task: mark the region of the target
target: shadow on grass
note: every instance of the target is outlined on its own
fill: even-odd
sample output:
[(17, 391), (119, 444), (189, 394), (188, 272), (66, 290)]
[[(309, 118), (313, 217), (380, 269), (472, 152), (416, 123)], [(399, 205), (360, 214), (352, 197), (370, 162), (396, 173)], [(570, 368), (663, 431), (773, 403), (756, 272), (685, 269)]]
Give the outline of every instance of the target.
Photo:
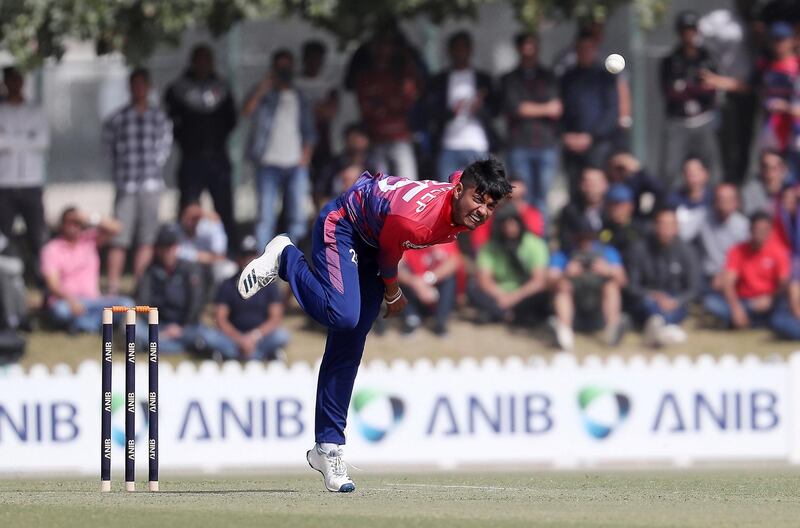
[(234, 489), (230, 490), (184, 490), (162, 491), (157, 492), (157, 495), (170, 495), (172, 494), (179, 495), (188, 494), (186, 495), (195, 494), (219, 495), (241, 493), (298, 493), (298, 491), (293, 489)]

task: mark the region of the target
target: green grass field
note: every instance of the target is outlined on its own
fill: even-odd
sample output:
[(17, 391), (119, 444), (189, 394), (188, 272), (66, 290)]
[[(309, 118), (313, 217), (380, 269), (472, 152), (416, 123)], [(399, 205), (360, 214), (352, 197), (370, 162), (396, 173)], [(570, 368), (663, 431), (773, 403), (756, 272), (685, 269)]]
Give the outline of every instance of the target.
[(140, 526), (146, 527), (191, 526), (374, 527), (472, 526), (637, 527), (799, 526), (800, 522), (800, 470), (772, 469), (682, 470), (619, 472), (606, 471), (416, 474), (374, 474), (366, 471), (354, 473), (359, 489), (353, 494), (334, 494), (323, 491), (320, 478), (311, 474), (249, 476), (240, 478), (162, 480), (162, 491), (157, 494), (122, 492), (118, 481), (112, 494), (100, 494), (96, 480), (0, 480), (0, 527), (47, 527)]

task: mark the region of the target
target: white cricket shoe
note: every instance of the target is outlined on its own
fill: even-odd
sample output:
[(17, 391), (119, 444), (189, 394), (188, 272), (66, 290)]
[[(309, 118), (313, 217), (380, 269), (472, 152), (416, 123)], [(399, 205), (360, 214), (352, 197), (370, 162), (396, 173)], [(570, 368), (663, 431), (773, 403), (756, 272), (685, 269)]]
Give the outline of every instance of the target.
[(307, 460), (311, 468), (317, 470), (323, 475), (325, 487), (332, 492), (341, 492), (346, 493), (355, 491), (355, 485), (348, 475), (346, 464), (342, 458), (343, 453), (341, 448), (332, 449), (327, 453), (321, 449), (318, 443), (313, 448), (307, 452)]
[(243, 270), (239, 278), (238, 285), (238, 289), (240, 296), (244, 299), (248, 299), (254, 295), (260, 290), (274, 281), (278, 276), (278, 272), (281, 254), (287, 246), (293, 245), (289, 237), (285, 233), (275, 237), (267, 244), (263, 253), (258, 257), (250, 262)]
[(556, 344), (562, 351), (571, 351), (574, 347), (574, 332), (571, 327), (560, 322), (558, 318), (552, 315), (548, 320), (548, 324), (554, 336)]

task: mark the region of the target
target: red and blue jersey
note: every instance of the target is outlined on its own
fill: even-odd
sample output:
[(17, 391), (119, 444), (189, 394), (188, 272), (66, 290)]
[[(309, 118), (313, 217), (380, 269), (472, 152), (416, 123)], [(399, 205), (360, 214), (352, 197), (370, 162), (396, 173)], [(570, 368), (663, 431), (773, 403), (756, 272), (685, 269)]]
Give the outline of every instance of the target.
[(378, 261), (382, 278), (387, 284), (397, 281), (397, 267), (405, 249), (416, 249), (453, 241), (458, 233), (468, 230), (465, 226), (458, 226), (452, 223), (452, 204), (454, 187), (460, 180), (461, 172), (454, 173), (449, 182), (442, 182), (426, 180), (416, 181), (394, 176), (375, 175), (365, 172), (347, 192), (339, 199), (352, 225), (364, 242), (378, 250)]

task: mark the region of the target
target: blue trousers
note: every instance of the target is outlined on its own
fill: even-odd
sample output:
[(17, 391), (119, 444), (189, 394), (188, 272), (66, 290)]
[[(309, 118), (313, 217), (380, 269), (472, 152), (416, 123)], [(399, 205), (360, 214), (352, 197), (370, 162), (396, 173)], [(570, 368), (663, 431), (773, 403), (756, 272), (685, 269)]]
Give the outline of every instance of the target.
[(376, 249), (366, 245), (355, 231), (341, 204), (336, 199), (324, 207), (316, 220), (312, 234), (311, 265), (296, 247), (290, 246), (282, 253), (278, 276), (287, 282), (303, 310), (316, 321), (328, 328), (327, 342), (320, 367), (316, 397), (315, 430), (315, 442), (345, 444), (344, 431), (354, 382), (363, 352), (367, 335), (378, 315), (384, 294), (384, 286), (379, 274)]
[(508, 154), (508, 163), (512, 175), (521, 179), (526, 183), (528, 190), (527, 201), (538, 209), (545, 218), (549, 220), (549, 213), (547, 205), (547, 196), (557, 173), (558, 165), (558, 149), (554, 148), (537, 149), (533, 148), (513, 147)]
[(688, 316), (688, 307), (682, 303), (675, 309), (671, 311), (666, 311), (661, 308), (655, 300), (645, 296), (638, 300), (635, 311), (636, 320), (640, 323), (644, 323), (651, 315), (661, 315), (667, 324), (679, 324)]
[(309, 173), (307, 167), (300, 166), (284, 168), (272, 166), (262, 166), (257, 169), (256, 180), (259, 195), (258, 212), (258, 218), (255, 228), (255, 235), (260, 247), (264, 247), (275, 235), (275, 227), (278, 218), (277, 209), (278, 197), (282, 197), (283, 214), (286, 219), (288, 234), (293, 242), (298, 243), (306, 234), (306, 225), (307, 219), (305, 206), (310, 193)]
[(99, 333), (101, 329), (102, 312), (104, 308), (117, 305), (126, 306), (134, 306), (134, 301), (128, 297), (118, 296), (103, 296), (96, 299), (81, 299), (80, 301), (85, 310), (83, 314), (77, 316), (73, 315), (69, 303), (62, 299), (56, 300), (50, 307), (51, 315), (55, 322), (59, 324), (67, 327), (69, 331), (74, 332)]

